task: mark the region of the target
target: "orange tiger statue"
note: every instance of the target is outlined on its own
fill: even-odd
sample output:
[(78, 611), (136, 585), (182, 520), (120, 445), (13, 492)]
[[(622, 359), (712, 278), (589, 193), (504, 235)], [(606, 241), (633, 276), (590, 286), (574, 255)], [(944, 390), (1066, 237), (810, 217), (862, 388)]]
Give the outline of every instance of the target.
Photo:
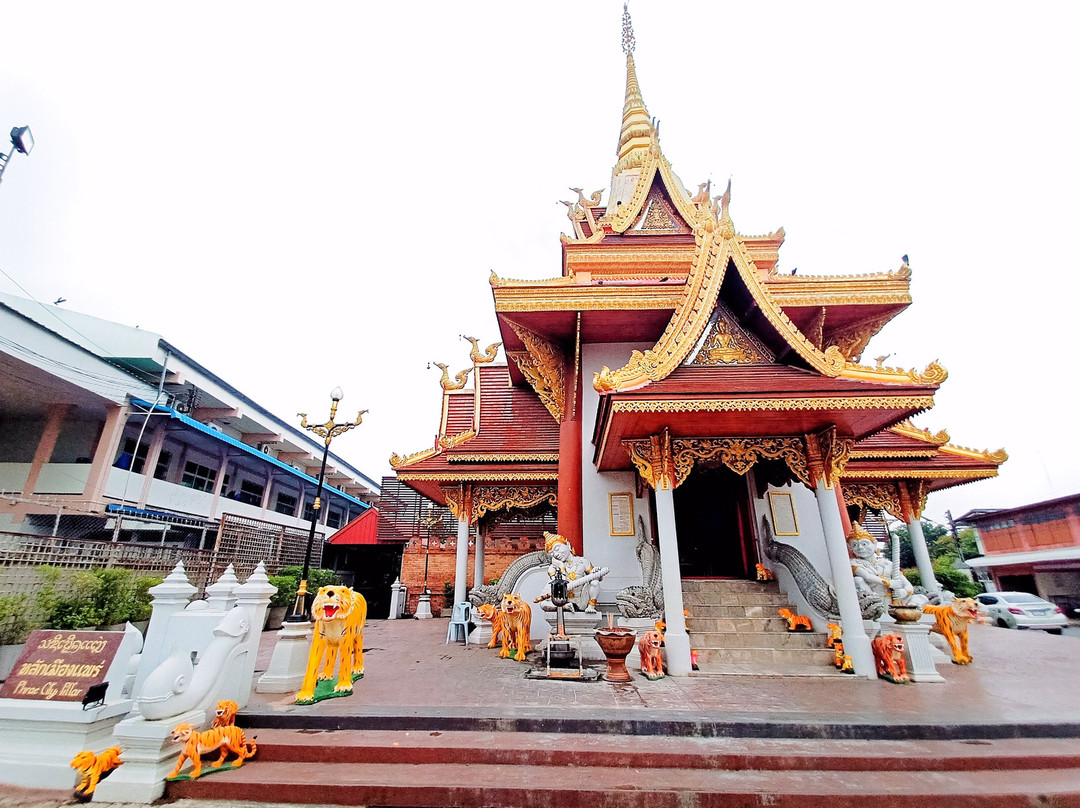
[(215, 715), (211, 727), (220, 727), (233, 725), (239, 708), (237, 702), (230, 700), (222, 700), (216, 703)]
[(481, 604), (477, 609), (477, 614), (480, 618), (491, 622), (492, 626), (492, 636), (487, 648), (493, 648), (501, 642), (505, 629), (505, 615), (501, 610), (492, 604)]
[(779, 615), (788, 621), (788, 631), (792, 632), (797, 631), (812, 631), (812, 624), (807, 616), (794, 614), (789, 610), (785, 608), (779, 610)]
[(321, 587), (312, 604), (312, 614), (315, 624), (308, 663), (300, 691), (294, 696), (297, 704), (313, 703), (317, 679), (332, 679), (334, 666), (338, 667), (338, 680), (334, 693), (352, 693), (354, 679), (362, 677), (364, 672), (363, 653), (363, 634), (367, 609), (366, 601), (362, 595), (343, 585)]
[(661, 648), (664, 638), (660, 631), (652, 630), (644, 633), (638, 642), (642, 675), (651, 680), (663, 679), (664, 674)]
[(838, 640), (833, 644), (834, 656), (834, 665), (840, 672), (853, 674), (854, 670), (853, 661), (850, 655), (844, 654), (844, 647), (842, 641)]
[(910, 682), (903, 654), (904, 646), (902, 636), (895, 634), (884, 634), (872, 640), (871, 645), (876, 665), (878, 676), (898, 684)]
[(75, 755), (71, 762), (70, 766), (79, 772), (79, 781), (73, 793), (77, 802), (86, 802), (90, 801), (99, 781), (107, 777), (115, 769), (125, 762), (119, 759), (122, 752), (121, 747), (116, 746), (105, 749), (100, 755), (96, 755), (91, 751), (82, 751)]
[(515, 661), (524, 661), (526, 653), (532, 650), (532, 646), (530, 638), (531, 628), (531, 607), (523, 601), (518, 594), (508, 593), (502, 599), (503, 627), (501, 632), (502, 648), (499, 654), (500, 658), (507, 658), (511, 657), (510, 648), (517, 649), (513, 656)]
[(982, 617), (977, 602), (970, 598), (954, 598), (950, 604), (942, 606), (923, 605), (923, 612), (935, 616), (935, 624), (930, 631), (943, 635), (951, 648), (954, 664), (971, 664), (972, 658), (968, 650), (968, 628), (971, 623), (979, 622)]
[(829, 636), (826, 641), (826, 648), (834, 648), (836, 644), (842, 640), (842, 630), (841, 626), (835, 623), (828, 623), (826, 626), (829, 632)]
[(772, 581), (775, 580), (774, 573), (763, 565), (759, 563), (756, 565), (757, 581), (762, 582)]
[(221, 749), (220, 757), (210, 766), (217, 769), (223, 765), (229, 752), (233, 752), (237, 756), (232, 765), (238, 769), (245, 759), (253, 757), (256, 751), (255, 741), (248, 741), (242, 729), (234, 725), (212, 728), (204, 732), (198, 732), (190, 724), (182, 723), (173, 728), (172, 741), (184, 744), (175, 767), (166, 777), (171, 778), (179, 775), (185, 761), (191, 760), (193, 767), (190, 774), (191, 779), (197, 779), (201, 774), (202, 763), (201, 755)]

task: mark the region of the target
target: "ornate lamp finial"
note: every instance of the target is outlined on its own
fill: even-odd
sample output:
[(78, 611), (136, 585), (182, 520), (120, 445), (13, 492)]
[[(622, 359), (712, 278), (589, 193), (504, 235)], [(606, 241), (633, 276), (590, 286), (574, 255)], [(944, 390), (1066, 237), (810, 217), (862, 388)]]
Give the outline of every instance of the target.
[(628, 4), (624, 2), (624, 8), (622, 16), (622, 49), (625, 54), (632, 54), (635, 48), (636, 43), (633, 30), (631, 18), (628, 9)]

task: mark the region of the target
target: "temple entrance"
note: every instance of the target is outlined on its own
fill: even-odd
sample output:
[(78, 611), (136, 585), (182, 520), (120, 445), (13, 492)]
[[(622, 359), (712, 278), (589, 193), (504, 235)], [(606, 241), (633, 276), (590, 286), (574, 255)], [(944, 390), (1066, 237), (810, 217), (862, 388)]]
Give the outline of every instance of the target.
[(751, 578), (756, 574), (755, 565), (757, 561), (751, 529), (749, 494), (747, 479), (723, 466), (712, 468), (698, 466), (674, 492), (674, 507), (679, 549), (681, 577)]

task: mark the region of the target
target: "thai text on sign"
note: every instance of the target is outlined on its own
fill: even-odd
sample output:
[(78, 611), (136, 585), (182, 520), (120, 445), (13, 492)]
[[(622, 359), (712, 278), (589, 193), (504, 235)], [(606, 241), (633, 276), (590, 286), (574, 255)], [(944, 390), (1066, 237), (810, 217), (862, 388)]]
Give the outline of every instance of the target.
[(31, 634), (22, 653), (0, 691), (0, 698), (64, 701), (81, 701), (89, 687), (103, 681), (124, 636), (122, 632), (59, 631), (39, 630)]

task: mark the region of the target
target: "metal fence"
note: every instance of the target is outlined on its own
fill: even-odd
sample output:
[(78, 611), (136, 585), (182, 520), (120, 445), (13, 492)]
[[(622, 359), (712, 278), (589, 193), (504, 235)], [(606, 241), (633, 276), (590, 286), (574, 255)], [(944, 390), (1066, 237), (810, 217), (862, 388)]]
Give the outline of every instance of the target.
[[(232, 564), (241, 581), (262, 561), (270, 575), (284, 567), (303, 563), (307, 545), (307, 531), (257, 519), (225, 514), (217, 522), (168, 514), (94, 512), (78, 504), (11, 498), (33, 506), (34, 511), (20, 522), (0, 529), (0, 595), (33, 595), (42, 585), (35, 568), (45, 565), (71, 570), (102, 568), (128, 568), (141, 575), (164, 577), (182, 560), (189, 579), (201, 592)], [(322, 538), (317, 536), (312, 548), (311, 567), (317, 567), (322, 561)]]

